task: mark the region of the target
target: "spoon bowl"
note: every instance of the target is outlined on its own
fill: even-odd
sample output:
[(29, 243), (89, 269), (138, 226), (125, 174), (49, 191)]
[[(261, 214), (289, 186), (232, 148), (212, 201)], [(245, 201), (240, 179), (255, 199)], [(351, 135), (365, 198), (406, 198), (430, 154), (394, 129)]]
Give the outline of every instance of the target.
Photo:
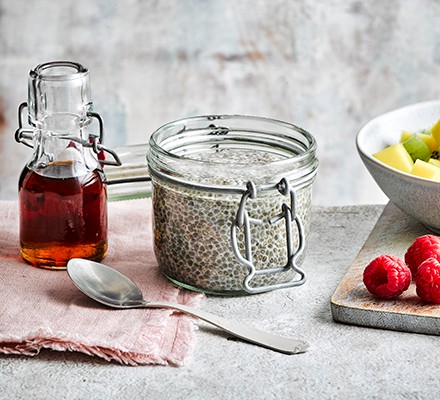
[(116, 270), (100, 263), (84, 259), (75, 258), (70, 260), (67, 265), (67, 271), (69, 276), (78, 289), (91, 298), (105, 305), (116, 308), (170, 308), (191, 315), (215, 326), (241, 339), (254, 344), (287, 354), (295, 354), (305, 352), (309, 346), (305, 341), (283, 337), (264, 332), (236, 321), (232, 321), (186, 305), (166, 302), (150, 302), (144, 299), (142, 292), (134, 282)]
[(69, 261), (67, 268), (68, 275), (77, 287), (84, 293), (93, 299), (101, 303), (111, 307), (122, 308), (132, 308), (136, 303), (143, 304), (145, 303), (142, 292), (136, 284), (126, 276), (111, 268), (101, 263), (95, 262), (89, 260), (76, 258)]

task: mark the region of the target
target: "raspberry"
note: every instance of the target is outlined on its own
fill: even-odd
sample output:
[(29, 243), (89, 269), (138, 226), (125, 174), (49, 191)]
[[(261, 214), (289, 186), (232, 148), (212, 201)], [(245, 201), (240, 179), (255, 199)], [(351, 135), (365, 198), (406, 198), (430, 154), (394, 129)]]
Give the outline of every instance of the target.
[(418, 269), (422, 262), (426, 260), (431, 257), (433, 257), (440, 260), (440, 237), (433, 235), (427, 235), (418, 237), (408, 249), (405, 255), (405, 261), (412, 273), (413, 278), (415, 279), (417, 274)]
[(416, 279), (416, 291), (418, 296), (424, 301), (430, 303), (440, 304), (440, 262), (435, 258), (429, 258), (422, 263), (419, 267)]
[(401, 258), (391, 255), (382, 255), (377, 257), (368, 264), (363, 273), (363, 281), (369, 292), (378, 297), (384, 299), (397, 297), (398, 296), (408, 289), (411, 281), (411, 271)]

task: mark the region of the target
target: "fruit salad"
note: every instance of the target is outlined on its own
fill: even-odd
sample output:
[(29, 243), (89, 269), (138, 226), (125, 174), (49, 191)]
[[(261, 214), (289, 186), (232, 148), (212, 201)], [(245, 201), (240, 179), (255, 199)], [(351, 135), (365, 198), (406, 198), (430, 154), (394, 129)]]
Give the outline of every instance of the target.
[(437, 181), (440, 181), (440, 120), (431, 127), (421, 132), (413, 132), (403, 131), (401, 135), (400, 142), (393, 144), (378, 152), (373, 154), (373, 157), (398, 170), (420, 177)]

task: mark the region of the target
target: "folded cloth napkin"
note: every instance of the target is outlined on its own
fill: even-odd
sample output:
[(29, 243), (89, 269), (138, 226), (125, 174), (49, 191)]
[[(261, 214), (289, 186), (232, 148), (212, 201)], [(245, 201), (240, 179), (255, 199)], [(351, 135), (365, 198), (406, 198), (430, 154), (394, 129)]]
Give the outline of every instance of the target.
[[(90, 299), (76, 288), (65, 271), (54, 271), (35, 268), (22, 261), (19, 252), (18, 223), (18, 202), (0, 201), (0, 353), (34, 355), (44, 348), (61, 351), (76, 351), (129, 365), (152, 364), (181, 366), (190, 357), (195, 344), (196, 321), (192, 317), (167, 309), (140, 309), (120, 310), (107, 308)], [(146, 299), (170, 301), (193, 306), (199, 306), (203, 295), (176, 288), (161, 275), (153, 252), (151, 218), (151, 199), (141, 199), (109, 203), (109, 249), (104, 263), (120, 271), (138, 284)]]

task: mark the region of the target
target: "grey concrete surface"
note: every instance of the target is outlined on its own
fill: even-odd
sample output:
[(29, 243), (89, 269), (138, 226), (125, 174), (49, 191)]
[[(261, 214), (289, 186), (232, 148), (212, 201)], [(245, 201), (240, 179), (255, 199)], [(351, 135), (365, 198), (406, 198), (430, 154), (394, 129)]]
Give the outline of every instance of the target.
[(74, 353), (43, 352), (34, 358), (0, 355), (0, 399), (144, 399), (338, 399), (415, 399), (436, 398), (440, 368), (438, 361), (439, 337), (366, 328), (335, 323), (331, 318), (330, 297), (367, 238), (382, 211), (383, 205), (368, 206), (315, 207), (305, 266), (309, 279), (304, 286), (255, 296), (236, 298), (207, 297), (203, 308), (226, 317), (242, 320), (256, 327), (281, 334), (308, 340), (311, 346), (308, 352), (300, 355), (288, 356), (241, 342), (229, 340), (222, 334), (201, 323), (196, 349), (191, 360), (184, 367), (126, 367)]

